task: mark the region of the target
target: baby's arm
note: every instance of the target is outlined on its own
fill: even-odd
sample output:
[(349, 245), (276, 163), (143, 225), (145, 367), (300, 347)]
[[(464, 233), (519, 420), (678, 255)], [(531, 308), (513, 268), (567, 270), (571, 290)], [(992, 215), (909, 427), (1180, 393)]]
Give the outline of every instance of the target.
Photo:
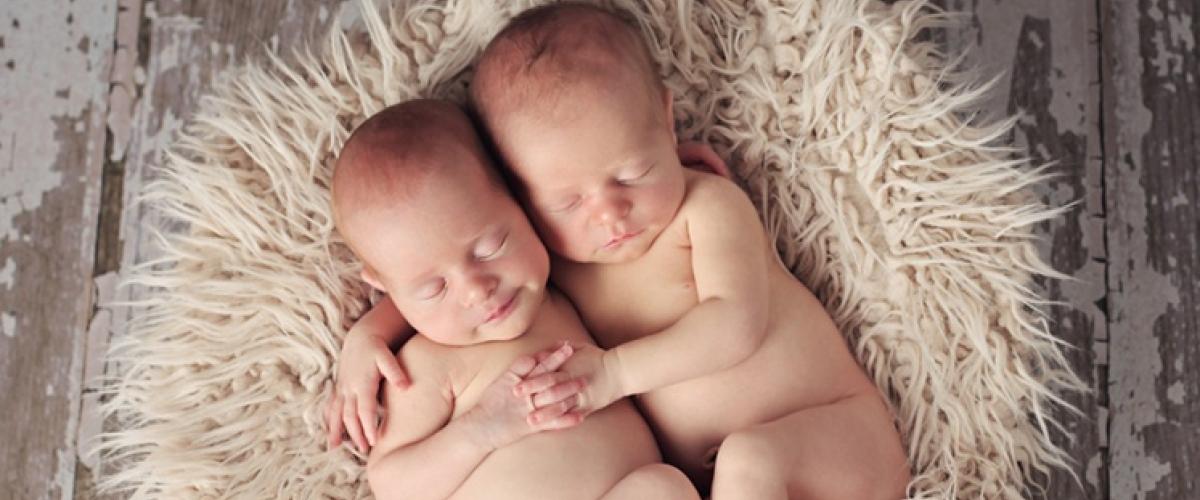
[(364, 452), (376, 443), (377, 400), (381, 376), (402, 389), (409, 385), (408, 378), (393, 352), (410, 338), (413, 333), (407, 322), (386, 295), (353, 325), (346, 337), (339, 355), (334, 391), (327, 404), (326, 419), (329, 447), (340, 445), (344, 427), (359, 450)]
[(618, 346), (606, 353), (605, 364), (614, 363), (616, 382), (624, 395), (638, 394), (729, 368), (746, 359), (760, 347), (766, 333), (768, 288), (766, 236), (755, 210), (747, 196), (733, 183), (725, 179), (706, 175), (692, 183), (686, 204), (687, 229), (692, 249), (692, 265), (699, 302), (673, 325), (661, 331)]
[(368, 480), (376, 498), (446, 498), (454, 493), (492, 451), (512, 443), (529, 434), (545, 430), (570, 427), (582, 421), (582, 414), (572, 411), (579, 385), (572, 380), (533, 398), (547, 404), (535, 410), (529, 406), (530, 399), (514, 395), (513, 386), (524, 377), (558, 369), (571, 355), (570, 346), (564, 346), (539, 354), (540, 363), (532, 356), (519, 357), (509, 369), (486, 389), (481, 399), (472, 409), (452, 420), (454, 396), (449, 377), (449, 367), (438, 362), (428, 347), (415, 345), (403, 352), (409, 368), (415, 376), (413, 386), (405, 391), (387, 390), (387, 414), (380, 441), (368, 459)]

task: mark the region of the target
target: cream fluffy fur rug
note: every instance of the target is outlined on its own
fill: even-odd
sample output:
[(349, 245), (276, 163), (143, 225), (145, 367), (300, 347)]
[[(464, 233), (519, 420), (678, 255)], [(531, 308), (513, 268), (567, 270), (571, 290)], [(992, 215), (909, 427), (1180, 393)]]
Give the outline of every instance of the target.
[[(755, 200), (788, 265), (822, 300), (897, 413), (914, 472), (909, 494), (923, 498), (1014, 498), (1026, 496), (1028, 480), (1067, 459), (1053, 440), (1061, 391), (1079, 388), (1039, 310), (1045, 303), (1030, 283), (1034, 275), (1058, 276), (1039, 260), (1031, 239), (1033, 226), (1060, 213), (1035, 202), (1027, 188), (1045, 177), (1002, 143), (1013, 122), (970, 124), (963, 114), (990, 85), (975, 83), (915, 34), (947, 19), (920, 1), (889, 6), (867, 1), (628, 0), (616, 3), (636, 15), (674, 93), (681, 137), (708, 140), (732, 164)], [(102, 486), (132, 489), (137, 498), (268, 498), (368, 496), (361, 460), (345, 448), (325, 453), (321, 410), (344, 332), (365, 307), (366, 289), (356, 278), (357, 265), (332, 228), (328, 191), (333, 158), (355, 124), (389, 104), (417, 96), (462, 98), (473, 58), (510, 16), (535, 2), (457, 1), (445, 6), (364, 6), (365, 31), (334, 30), (326, 43), (286, 64), (277, 60), (233, 72), (216, 89), (167, 155), (160, 178), (143, 193), (150, 206), (189, 229), (162, 238), (164, 259), (136, 269), (129, 281), (159, 290), (110, 356), (124, 373), (110, 384), (106, 411), (123, 429), (105, 436), (101, 450), (107, 463), (125, 463), (125, 468), (103, 478)]]

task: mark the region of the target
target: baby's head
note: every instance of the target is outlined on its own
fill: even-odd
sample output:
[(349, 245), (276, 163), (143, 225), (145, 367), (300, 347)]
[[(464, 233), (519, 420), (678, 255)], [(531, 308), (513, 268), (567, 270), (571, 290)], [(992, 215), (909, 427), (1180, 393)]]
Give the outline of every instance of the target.
[(664, 87), (638, 30), (614, 14), (598, 8), (579, 4), (556, 4), (523, 12), (495, 37), (481, 57), (470, 89), (473, 105), (516, 183), (516, 189), (548, 248), (567, 259), (579, 262), (624, 262), (642, 255), (674, 217), (684, 195), (684, 175), (677, 154), (670, 92)]
[(457, 105), (443, 101), (415, 100), (389, 107), (368, 119), (355, 130), (342, 149), (335, 168), (332, 191), (336, 227), (364, 264), (362, 278), (377, 289), (387, 292), (397, 308), (417, 331), (442, 344), (459, 345), (516, 338), (526, 330), (543, 299), (549, 269), (548, 254), (518, 204), (513, 200), (493, 166), (470, 120)]

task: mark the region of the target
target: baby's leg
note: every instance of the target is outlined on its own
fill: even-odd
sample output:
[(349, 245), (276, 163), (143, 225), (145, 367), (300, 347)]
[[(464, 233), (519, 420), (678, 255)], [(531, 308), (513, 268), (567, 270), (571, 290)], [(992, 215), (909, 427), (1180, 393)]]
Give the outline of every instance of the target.
[(699, 500), (699, 496), (694, 487), (681, 471), (667, 464), (657, 463), (644, 466), (632, 472), (621, 480), (608, 492), (604, 495), (603, 500), (633, 499)]
[(882, 400), (873, 392), (850, 397), (827, 405), (809, 408), (728, 436), (719, 448), (712, 491), (713, 500), (744, 499), (898, 499), (903, 497), (909, 477), (907, 460), (889, 414)]

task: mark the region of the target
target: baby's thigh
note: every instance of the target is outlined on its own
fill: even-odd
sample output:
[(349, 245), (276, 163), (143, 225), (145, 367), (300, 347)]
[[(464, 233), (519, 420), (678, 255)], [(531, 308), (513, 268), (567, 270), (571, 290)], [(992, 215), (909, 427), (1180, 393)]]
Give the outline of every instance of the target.
[(730, 435), (723, 442), (718, 452), (713, 487), (713, 499), (746, 497), (783, 496), (794, 499), (813, 498), (897, 499), (902, 497), (909, 478), (909, 468), (900, 440), (886, 407), (876, 394), (861, 394), (826, 405), (808, 408)]
[(698, 500), (699, 496), (695, 488), (681, 471), (672, 466), (660, 463), (646, 465), (632, 472), (616, 484), (602, 499), (606, 500), (629, 499), (643, 499), (650, 498), (672, 500)]

